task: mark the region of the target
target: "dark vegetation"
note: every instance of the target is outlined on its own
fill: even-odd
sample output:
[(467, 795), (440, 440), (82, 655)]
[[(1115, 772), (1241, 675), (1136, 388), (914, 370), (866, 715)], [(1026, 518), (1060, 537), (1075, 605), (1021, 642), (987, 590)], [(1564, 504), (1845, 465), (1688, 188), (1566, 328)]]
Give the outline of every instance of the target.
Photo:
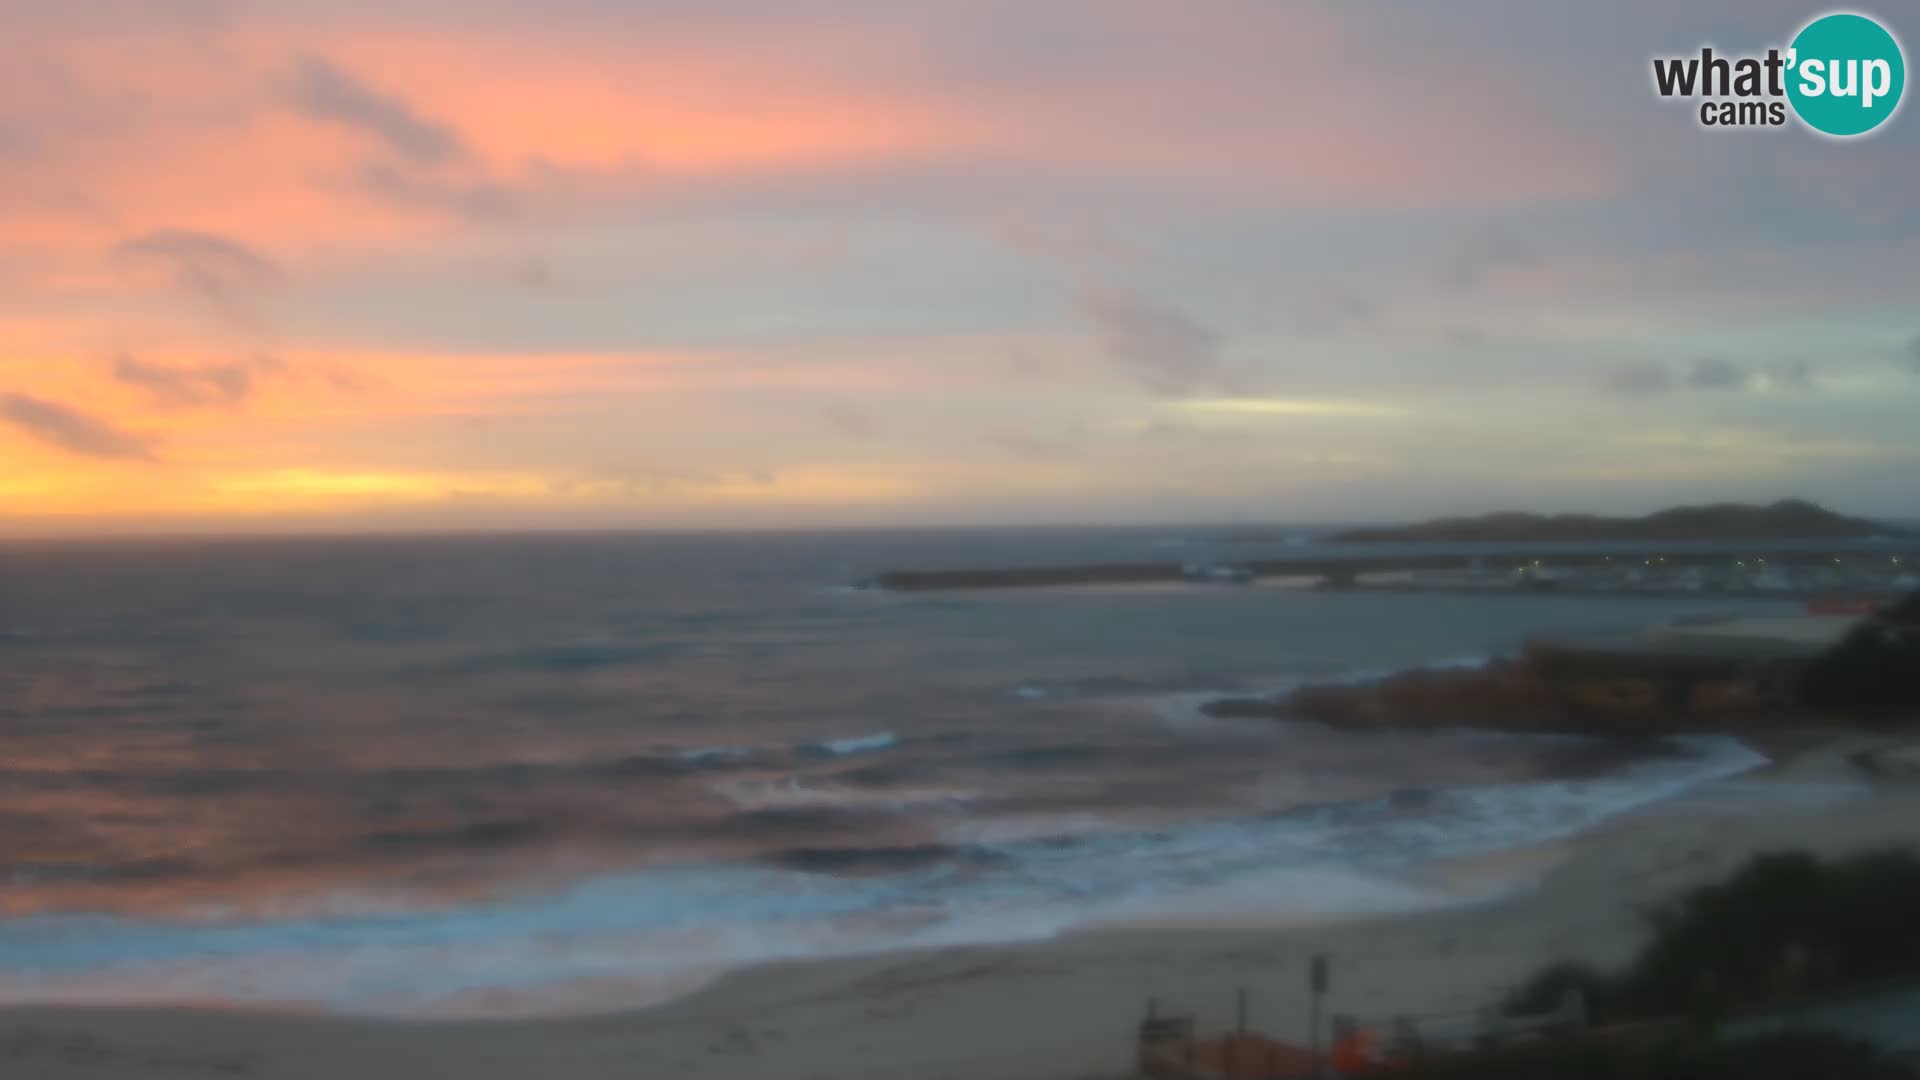
[(1804, 500), (1788, 499), (1768, 505), (1725, 504), (1672, 508), (1632, 519), (1589, 515), (1547, 515), (1507, 512), (1474, 517), (1448, 518), (1414, 525), (1353, 529), (1329, 537), (1336, 542), (1457, 542), (1738, 541), (1839, 540), (1896, 534), (1900, 531), (1868, 520), (1838, 514)]
[(1748, 658), (1644, 651), (1608, 651), (1536, 645), (1515, 656), (1472, 670), (1440, 669), (1407, 671), (1375, 683), (1309, 685), (1281, 699), (1227, 699), (1204, 706), (1209, 715), (1313, 720), (1349, 730), (1443, 727), (1654, 738), (1684, 732), (1723, 731), (1739, 732), (1806, 725), (1809, 719), (1796, 697), (1806, 660), (1793, 658)]
[(1583, 1041), (1531, 1044), (1469, 1057), (1433, 1060), (1394, 1075), (1414, 1080), (1917, 1080), (1920, 1071), (1891, 1058), (1869, 1044), (1820, 1033), (1787, 1033), (1724, 1043), (1693, 1037), (1647, 1044)]
[(1709, 1022), (1743, 1009), (1763, 1006), (1812, 992), (1898, 976), (1920, 976), (1920, 936), (1914, 920), (1920, 909), (1920, 857), (1896, 850), (1828, 861), (1801, 852), (1756, 856), (1726, 882), (1697, 890), (1651, 914), (1653, 937), (1625, 971), (1601, 972), (1571, 964), (1546, 968), (1512, 996), (1507, 1006), (1517, 1012), (1537, 1012), (1554, 1007), (1570, 989), (1584, 993), (1594, 1023), (1604, 1024), (1687, 1016)]
[(1920, 593), (1916, 593), (1871, 617), (1811, 664), (1801, 683), (1801, 699), (1808, 708), (1824, 712), (1866, 714), (1913, 713), (1920, 710)]
[[(1552, 1009), (1572, 990), (1584, 994), (1594, 1024), (1620, 1033), (1655, 1032), (1651, 1036), (1596, 1035), (1502, 1048), (1488, 1053), (1424, 1062), (1403, 1075), (1430, 1080), (1748, 1080), (1920, 1080), (1920, 1071), (1866, 1043), (1826, 1034), (1794, 1031), (1730, 1042), (1714, 1040), (1710, 1025), (1752, 1008), (1779, 1004), (1807, 994), (1920, 973), (1920, 936), (1912, 923), (1920, 905), (1920, 858), (1901, 850), (1831, 860), (1793, 852), (1755, 857), (1725, 883), (1699, 889), (1651, 914), (1654, 936), (1625, 970), (1605, 973), (1571, 963), (1546, 968), (1507, 1000), (1508, 1010), (1530, 1014)], [(1678, 1028), (1659, 1025), (1678, 1018)]]

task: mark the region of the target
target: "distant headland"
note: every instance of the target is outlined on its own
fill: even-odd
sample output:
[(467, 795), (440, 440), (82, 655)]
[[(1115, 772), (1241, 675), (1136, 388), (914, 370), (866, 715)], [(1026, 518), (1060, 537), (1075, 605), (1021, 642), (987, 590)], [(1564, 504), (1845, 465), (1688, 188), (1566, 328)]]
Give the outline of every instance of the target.
[[(1911, 530), (1836, 513), (1806, 501), (1787, 499), (1768, 505), (1725, 504), (1667, 509), (1638, 518), (1506, 513), (1404, 526), (1359, 528), (1320, 536), (1240, 532), (1213, 538), (1218, 544), (1262, 542), (1285, 548), (1234, 561), (1079, 563), (888, 570), (858, 583), (858, 587), (902, 591), (1187, 583), (1217, 585), (1281, 579), (1328, 588), (1388, 588), (1404, 590), (1587, 591), (1622, 593), (1743, 592), (1779, 596), (1852, 590), (1882, 593), (1912, 589), (1913, 568), (1920, 567), (1920, 535)], [(1370, 550), (1363, 543), (1392, 546)]]
[(1612, 517), (1579, 514), (1547, 515), (1513, 512), (1440, 519), (1414, 525), (1356, 528), (1325, 537), (1332, 542), (1364, 543), (1445, 542), (1580, 542), (1791, 541), (1844, 540), (1906, 535), (1905, 531), (1865, 519), (1842, 515), (1805, 500), (1787, 499), (1764, 505), (1730, 503), (1669, 508), (1639, 517)]

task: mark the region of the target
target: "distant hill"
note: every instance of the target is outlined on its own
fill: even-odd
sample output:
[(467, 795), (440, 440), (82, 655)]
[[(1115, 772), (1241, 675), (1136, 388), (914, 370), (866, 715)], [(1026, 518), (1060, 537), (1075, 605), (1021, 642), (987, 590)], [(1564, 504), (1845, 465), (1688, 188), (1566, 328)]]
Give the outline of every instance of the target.
[(1327, 539), (1338, 542), (1754, 541), (1841, 540), (1900, 534), (1904, 531), (1864, 519), (1838, 514), (1807, 501), (1790, 499), (1767, 505), (1727, 504), (1673, 508), (1634, 518), (1587, 515), (1543, 515), (1513, 512), (1437, 520), (1408, 526), (1361, 528), (1335, 534)]

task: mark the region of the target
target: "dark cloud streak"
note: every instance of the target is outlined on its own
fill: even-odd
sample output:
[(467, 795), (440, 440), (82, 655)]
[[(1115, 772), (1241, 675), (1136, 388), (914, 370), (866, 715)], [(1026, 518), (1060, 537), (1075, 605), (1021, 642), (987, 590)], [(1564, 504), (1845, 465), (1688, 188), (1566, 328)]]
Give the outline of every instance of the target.
[(372, 135), (391, 149), (417, 164), (437, 165), (466, 159), (470, 155), (463, 141), (454, 130), (424, 117), (402, 99), (382, 92), (324, 58), (310, 55), (301, 59), (291, 85), (291, 101), (295, 107), (308, 116), (349, 126)]
[(1599, 381), (1602, 388), (1612, 393), (1632, 397), (1646, 397), (1668, 393), (1675, 388), (1675, 381), (1669, 366), (1657, 362), (1647, 361), (1620, 364), (1599, 372)]
[(186, 367), (177, 367), (148, 363), (127, 355), (114, 358), (110, 372), (116, 380), (141, 390), (159, 404), (175, 407), (240, 404), (252, 396), (258, 376), (277, 370), (281, 366), (270, 358)]
[(285, 272), (272, 260), (238, 242), (217, 234), (190, 230), (168, 229), (147, 232), (121, 242), (115, 250), (118, 255), (154, 261), (168, 268), (177, 286), (207, 302), (220, 316), (240, 325), (251, 326), (258, 322), (264, 301), (288, 281)]
[(834, 431), (847, 438), (859, 440), (871, 439), (878, 434), (878, 425), (870, 412), (856, 405), (845, 403), (830, 403), (821, 409), (822, 420)]
[(1594, 373), (1599, 386), (1611, 393), (1632, 397), (1645, 397), (1685, 392), (1718, 393), (1762, 393), (1778, 390), (1810, 392), (1816, 389), (1813, 365), (1805, 359), (1785, 361), (1763, 369), (1736, 363), (1722, 357), (1701, 357), (1684, 366), (1653, 360), (1627, 362), (1601, 369)]
[(61, 403), (16, 392), (0, 393), (0, 419), (38, 440), (78, 455), (97, 458), (131, 460), (152, 460), (153, 456), (149, 442), (106, 421)]
[(1696, 360), (1687, 373), (1686, 383), (1690, 388), (1705, 390), (1736, 390), (1746, 388), (1750, 379), (1746, 372), (1723, 358), (1707, 357)]
[(1221, 358), (1224, 342), (1220, 334), (1177, 307), (1124, 289), (1083, 296), (1081, 307), (1103, 352), (1153, 393), (1164, 396), (1177, 396), (1221, 387), (1226, 381)]

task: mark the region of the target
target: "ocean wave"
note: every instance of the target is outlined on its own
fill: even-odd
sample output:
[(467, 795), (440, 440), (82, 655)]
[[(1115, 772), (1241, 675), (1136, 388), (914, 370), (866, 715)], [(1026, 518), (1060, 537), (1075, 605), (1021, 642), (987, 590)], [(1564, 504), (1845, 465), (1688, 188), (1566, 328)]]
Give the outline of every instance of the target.
[(901, 788), (923, 783), (940, 773), (947, 762), (946, 758), (923, 756), (917, 758), (893, 756), (862, 759), (868, 763), (833, 770), (831, 775), (835, 783), (866, 788)]
[(804, 749), (817, 753), (838, 756), (843, 756), (888, 749), (897, 745), (899, 741), (895, 734), (889, 731), (882, 731), (862, 735), (824, 741), (807, 745)]
[(1057, 933), (1076, 920), (1069, 905), (987, 905), (961, 912), (932, 901), (876, 909), (874, 898), (893, 895), (895, 876), (848, 878), (770, 868), (720, 867), (605, 877), (537, 898), (417, 912), (165, 925), (93, 916), (56, 916), (0, 922), (0, 1004), (106, 1005), (227, 1002), (358, 1015), (490, 1017), (572, 1015), (647, 1006), (693, 991), (722, 972), (751, 963), (1037, 938)]
[(275, 768), (197, 769), (164, 771), (131, 769), (75, 768), (27, 768), (19, 769), (0, 769), (0, 788), (17, 792), (58, 791), (89, 788), (152, 795), (193, 797), (197, 796), (282, 791), (303, 780), (303, 775), (290, 770)]
[(556, 823), (538, 818), (513, 818), (470, 822), (444, 828), (385, 830), (363, 834), (356, 839), (358, 845), (384, 855), (409, 857), (445, 850), (496, 850), (532, 844), (548, 836)]
[(1324, 685), (1360, 686), (1382, 682), (1401, 674), (1418, 671), (1465, 671), (1482, 670), (1492, 665), (1499, 658), (1490, 654), (1467, 654), (1420, 663), (1400, 668), (1368, 667), (1326, 677), (1300, 680), (1296, 686), (1305, 684)]
[(0, 865), (0, 873), (9, 884), (17, 887), (54, 886), (76, 884), (146, 884), (188, 877), (201, 871), (203, 867), (188, 858), (158, 857), (107, 863), (28, 861)]
[(330, 797), (349, 792), (356, 799), (401, 794), (472, 792), (491, 797), (542, 786), (593, 781), (615, 783), (673, 779), (733, 771), (797, 755), (839, 759), (890, 749), (904, 742), (888, 731), (837, 740), (788, 745), (659, 746), (626, 755), (558, 760), (492, 760), (445, 764), (400, 764), (362, 768), (231, 765), (195, 768), (121, 767), (32, 765), (0, 769), (0, 787), (21, 793), (91, 791), (128, 795), (191, 798), (306, 793)]
[(0, 769), (0, 786), (19, 792), (87, 788), (138, 794), (187, 797), (309, 790), (322, 791), (351, 790), (369, 794), (462, 788), (498, 792), (545, 782), (590, 779), (624, 780), (673, 777), (714, 771), (743, 763), (754, 752), (747, 748), (717, 747), (569, 761), (495, 761), (458, 765), (403, 765), (366, 769), (296, 769), (280, 767), (249, 767), (178, 769), (28, 768)]
[(716, 746), (692, 748), (678, 751), (675, 755), (678, 760), (696, 763), (738, 761), (751, 755), (753, 751), (747, 747), (729, 746)]
[[(479, 1015), (581, 1009), (581, 997), (535, 990), (575, 979), (621, 978), (685, 988), (697, 973), (759, 961), (1047, 935), (1075, 925), (1238, 911), (1272, 917), (1324, 918), (1449, 901), (1388, 885), (1395, 871), (1423, 860), (1502, 849), (1556, 838), (1764, 763), (1765, 758), (1730, 737), (1672, 739), (1674, 751), (1604, 777), (1401, 792), (1292, 815), (1101, 831), (1101, 821), (1067, 822), (978, 844), (960, 838), (895, 846), (823, 843), (776, 848), (752, 864), (664, 867), (591, 879), (568, 888), (482, 903), (373, 913), (169, 924), (100, 917), (46, 916), (0, 921), (0, 1002), (107, 1001), (151, 1003), (214, 998), (386, 1014), (433, 1014), (454, 998)], [(489, 1013), (487, 992), (505, 986), (526, 988), (509, 1009)], [(839, 824), (826, 807), (755, 811), (777, 815), (824, 813), (827, 828)], [(810, 792), (801, 798), (847, 799), (847, 791)], [(482, 840), (511, 842), (512, 828)]]
[(1012, 858), (1006, 854), (986, 847), (927, 843), (901, 846), (816, 847), (784, 849), (761, 856), (762, 863), (803, 873), (841, 875), (897, 874), (940, 867), (1008, 865)]
[(868, 817), (857, 809), (825, 804), (809, 805), (772, 805), (741, 809), (705, 827), (704, 835), (745, 838), (762, 841), (771, 841), (790, 836), (843, 835), (870, 823)]
[(1138, 830), (1115, 815), (1088, 810), (1084, 811), (1031, 811), (1020, 813), (959, 817), (939, 823), (936, 833), (944, 843), (971, 847), (1006, 847), (1020, 845), (1067, 847), (1082, 843), (1094, 837)]
[(505, 651), (474, 654), (457, 661), (453, 666), (462, 673), (479, 674), (495, 672), (526, 671), (554, 673), (578, 672), (651, 663), (674, 658), (685, 653), (689, 646), (674, 642), (613, 643), (608, 642), (583, 642), (577, 643), (533, 646)]
[(1055, 744), (987, 752), (968, 759), (970, 763), (1001, 768), (1037, 770), (1086, 767), (1113, 753), (1112, 748), (1083, 743), (1079, 744)]
[(791, 776), (773, 780), (764, 779), (725, 781), (712, 785), (715, 792), (738, 808), (751, 811), (810, 809), (831, 809), (859, 812), (899, 812), (917, 809), (960, 806), (979, 800), (983, 793), (970, 788), (885, 786), (857, 787), (835, 784), (812, 783)]

